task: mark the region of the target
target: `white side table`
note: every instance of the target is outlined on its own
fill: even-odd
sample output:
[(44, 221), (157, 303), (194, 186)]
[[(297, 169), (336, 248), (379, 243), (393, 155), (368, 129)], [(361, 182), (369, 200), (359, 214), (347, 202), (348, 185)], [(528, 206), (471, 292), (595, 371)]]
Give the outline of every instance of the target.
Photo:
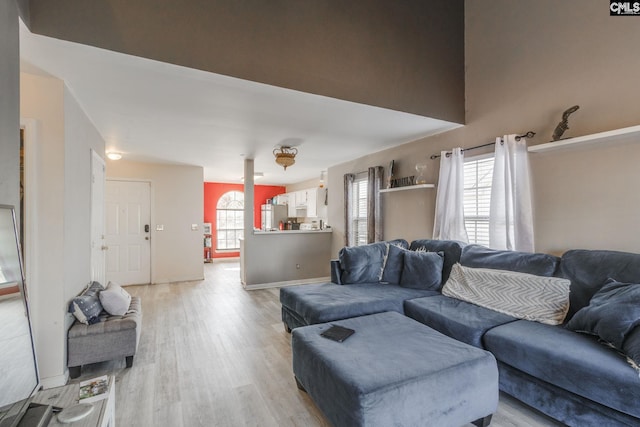
[[(55, 413), (48, 426), (65, 427), (115, 427), (115, 376), (109, 376), (109, 392), (107, 398), (91, 403), (94, 407), (93, 411), (84, 418), (71, 424), (64, 424), (59, 422)], [(64, 408), (78, 404), (79, 390), (79, 384), (75, 383), (60, 387), (39, 391), (32, 400), (33, 403), (45, 404), (54, 406)]]

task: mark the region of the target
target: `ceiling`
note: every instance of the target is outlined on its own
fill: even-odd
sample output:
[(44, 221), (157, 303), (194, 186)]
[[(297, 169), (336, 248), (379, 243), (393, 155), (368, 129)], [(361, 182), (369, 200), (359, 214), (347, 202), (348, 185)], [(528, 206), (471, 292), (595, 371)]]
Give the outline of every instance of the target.
[[(124, 160), (202, 166), (206, 182), (241, 182), (244, 158), (254, 158), (254, 171), (265, 173), (259, 184), (288, 185), (315, 178), (330, 167), (378, 151), (458, 127), (456, 123), (291, 90), (170, 64), (33, 34), (21, 23), (20, 44), (22, 71), (48, 74), (63, 80), (105, 140), (107, 151), (122, 152)], [(297, 163), (286, 170), (275, 164), (273, 150), (282, 144), (298, 147)]]

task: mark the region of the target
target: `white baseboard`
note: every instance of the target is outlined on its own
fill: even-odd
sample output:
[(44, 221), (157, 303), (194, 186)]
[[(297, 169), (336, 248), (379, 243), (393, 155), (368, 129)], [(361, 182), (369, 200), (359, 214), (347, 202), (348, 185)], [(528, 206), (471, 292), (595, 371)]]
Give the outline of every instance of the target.
[[(188, 277), (176, 279), (175, 278), (171, 278), (161, 279), (153, 282), (149, 284), (151, 285), (159, 285), (179, 283), (188, 282), (200, 282), (204, 280), (204, 276), (199, 276), (197, 277)], [(132, 286), (137, 286), (135, 285), (129, 285)]]
[(308, 284), (321, 283), (326, 283), (332, 281), (330, 276), (325, 277), (311, 278), (286, 281), (265, 283), (248, 285), (243, 284), (244, 290), (253, 290), (273, 288), (283, 287), (288, 286)]
[(40, 383), (43, 389), (48, 389), (63, 386), (67, 384), (69, 377), (69, 372), (66, 368), (65, 371), (62, 375), (52, 376), (54, 377), (41, 378)]
[(240, 258), (239, 255), (238, 257), (227, 257), (211, 258), (211, 259), (213, 263), (230, 261), (237, 262), (241, 259)]

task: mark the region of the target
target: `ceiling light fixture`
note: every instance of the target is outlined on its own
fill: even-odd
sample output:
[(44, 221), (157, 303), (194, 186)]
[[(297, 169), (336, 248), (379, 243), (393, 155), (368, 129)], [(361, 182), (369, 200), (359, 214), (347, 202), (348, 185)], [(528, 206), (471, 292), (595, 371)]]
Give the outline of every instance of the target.
[(273, 155), (274, 153), (276, 163), (281, 166), (283, 166), (286, 172), (287, 167), (292, 166), (295, 162), (295, 157), (298, 152), (297, 148), (288, 146), (281, 146), (279, 149), (277, 148), (273, 150)]
[(122, 158), (122, 154), (117, 152), (107, 152), (106, 155), (110, 160), (119, 160)]

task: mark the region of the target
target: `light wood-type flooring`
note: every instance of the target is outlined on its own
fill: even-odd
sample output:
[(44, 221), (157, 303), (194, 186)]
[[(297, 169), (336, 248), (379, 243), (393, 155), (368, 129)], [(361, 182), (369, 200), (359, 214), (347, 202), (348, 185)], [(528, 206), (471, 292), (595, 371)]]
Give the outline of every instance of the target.
[[(239, 262), (229, 261), (205, 264), (205, 281), (126, 287), (130, 294), (142, 296), (143, 312), (143, 326), (140, 344), (132, 369), (125, 369), (123, 360), (84, 366), (82, 375), (76, 381), (110, 373), (116, 375), (116, 425), (120, 427), (271, 426), (326, 426), (330, 425), (307, 395), (297, 389), (291, 370), (290, 335), (285, 332), (281, 322), (278, 289), (245, 291), (239, 282)], [(490, 425), (497, 427), (558, 425), (551, 420), (501, 393), (499, 407)]]

